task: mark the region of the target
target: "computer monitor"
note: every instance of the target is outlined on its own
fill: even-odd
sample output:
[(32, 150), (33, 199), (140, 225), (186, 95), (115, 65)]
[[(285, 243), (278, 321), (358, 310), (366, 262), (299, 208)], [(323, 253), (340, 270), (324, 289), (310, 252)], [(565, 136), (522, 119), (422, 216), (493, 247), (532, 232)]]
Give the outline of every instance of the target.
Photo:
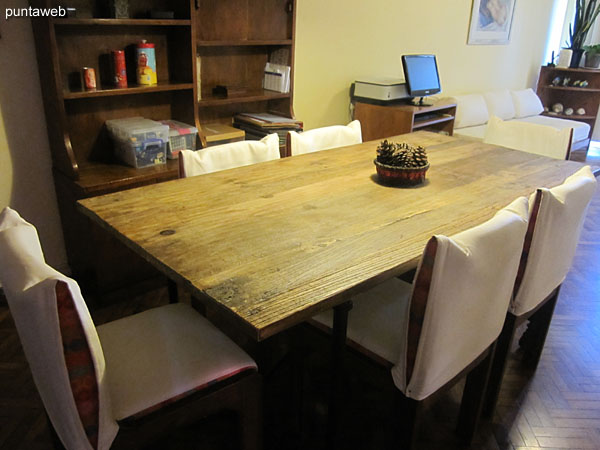
[[(435, 55), (402, 55), (402, 61), (406, 84), (409, 96), (413, 98), (412, 103), (419, 106), (431, 106), (423, 103), (423, 97), (429, 96), (441, 92), (441, 88), (440, 83)], [(415, 98), (420, 96), (420, 101), (416, 103)]]

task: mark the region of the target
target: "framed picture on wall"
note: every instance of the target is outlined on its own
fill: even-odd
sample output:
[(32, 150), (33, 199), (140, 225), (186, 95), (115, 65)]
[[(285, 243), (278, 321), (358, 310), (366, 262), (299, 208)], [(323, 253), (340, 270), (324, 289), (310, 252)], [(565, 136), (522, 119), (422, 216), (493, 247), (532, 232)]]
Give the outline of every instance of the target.
[(514, 9), (516, 0), (473, 0), (468, 39), (468, 45), (487, 45), (492, 44), (499, 45), (508, 44), (509, 41)]

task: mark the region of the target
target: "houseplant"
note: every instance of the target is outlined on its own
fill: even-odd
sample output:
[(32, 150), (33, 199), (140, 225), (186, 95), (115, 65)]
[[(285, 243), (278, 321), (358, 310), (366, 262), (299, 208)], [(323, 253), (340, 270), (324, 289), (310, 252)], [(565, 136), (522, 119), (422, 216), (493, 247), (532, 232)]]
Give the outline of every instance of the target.
[(600, 68), (600, 44), (595, 44), (593, 45), (587, 45), (583, 47), (585, 51), (585, 59), (584, 66), (590, 68)]
[(384, 184), (396, 186), (415, 185), (422, 183), (424, 181), (429, 165), (425, 149), (420, 146), (415, 146), (405, 143), (394, 143), (383, 140), (377, 148), (377, 157), (374, 161), (380, 181)]
[(584, 48), (583, 48), (588, 32), (598, 16), (600, 12), (600, 3), (596, 0), (576, 0), (575, 11), (575, 15), (573, 23), (569, 25), (569, 41), (567, 41), (568, 48), (573, 51), (570, 67), (575, 68), (579, 67)]

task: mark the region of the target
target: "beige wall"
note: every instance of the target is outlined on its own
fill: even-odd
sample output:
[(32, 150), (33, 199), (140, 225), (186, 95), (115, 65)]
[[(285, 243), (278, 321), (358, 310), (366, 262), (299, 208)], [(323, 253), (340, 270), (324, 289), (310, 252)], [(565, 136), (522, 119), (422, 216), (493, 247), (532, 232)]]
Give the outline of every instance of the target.
[[(466, 46), (472, 0), (367, 1), (361, 0), (298, 0), (295, 88), (294, 104), (296, 116), (304, 121), (307, 129), (319, 126), (350, 121), (348, 90), (351, 82), (361, 75), (401, 76), (400, 55), (406, 53), (437, 53), (444, 94), (473, 92), (502, 87), (515, 88), (534, 85), (544, 49), (550, 12), (553, 0), (517, 0), (510, 45), (499, 46)], [(65, 268), (66, 261), (51, 174), (51, 166), (30, 23), (25, 19), (6, 20), (0, 16), (0, 181), (0, 208), (10, 204), (38, 227), (48, 262), (60, 268)], [(2, 3), (9, 7), (26, 7), (27, 0), (9, 0)]]
[[(57, 206), (52, 180), (50, 154), (45, 122), (31, 26), (28, 19), (13, 19), (8, 21), (4, 20), (4, 8), (0, 8), (0, 114), (0, 210), (8, 205), (17, 210), (26, 219), (37, 227), (45, 254), (48, 262), (61, 270), (68, 270)], [(11, 7), (27, 7), (27, 0), (9, 0), (2, 4)]]
[(517, 0), (511, 36), (510, 45), (466, 45), (472, 0), (436, 0), (402, 1), (376, 0), (368, 2), (361, 0), (332, 1), (312, 0), (298, 0), (296, 47), (294, 106), (295, 115), (304, 121), (306, 129), (349, 121), (349, 86), (358, 77), (369, 75), (403, 77), (399, 55), (413, 53), (433, 53), (437, 55), (443, 94), (454, 94), (475, 92), (498, 88), (513, 88), (534, 87), (543, 56), (553, 0)]

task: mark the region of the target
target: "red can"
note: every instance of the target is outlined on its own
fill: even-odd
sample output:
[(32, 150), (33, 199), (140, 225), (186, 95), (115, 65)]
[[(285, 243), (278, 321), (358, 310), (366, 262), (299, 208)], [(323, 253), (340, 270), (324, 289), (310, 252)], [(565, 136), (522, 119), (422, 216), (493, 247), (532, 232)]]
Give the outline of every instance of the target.
[(95, 91), (97, 86), (96, 83), (95, 69), (88, 67), (83, 67), (82, 72), (83, 86), (86, 91)]
[(113, 50), (111, 53), (113, 67), (114, 81), (116, 88), (127, 88), (127, 76), (126, 71), (125, 52), (122, 50)]

